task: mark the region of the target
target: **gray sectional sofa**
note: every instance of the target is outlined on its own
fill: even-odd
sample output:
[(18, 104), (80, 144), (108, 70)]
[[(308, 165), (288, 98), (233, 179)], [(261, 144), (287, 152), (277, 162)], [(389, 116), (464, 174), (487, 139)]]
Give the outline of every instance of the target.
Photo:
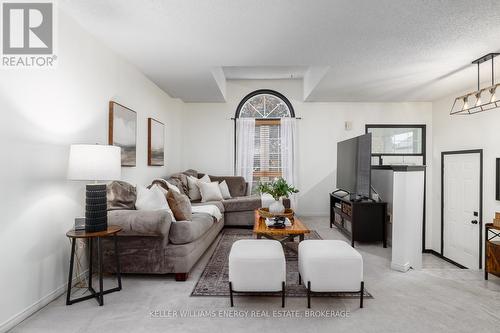
[[(248, 195), (248, 186), (243, 177), (227, 176), (209, 176), (212, 181), (226, 181), (232, 198), (226, 200), (214, 202), (192, 202), (192, 206), (211, 204), (216, 205), (224, 216), (220, 221), (216, 221), (211, 215), (204, 213), (193, 213), (191, 221), (172, 221), (169, 213), (164, 211), (140, 211), (132, 209), (125, 209), (109, 210), (108, 215), (108, 224), (121, 226), (124, 230), (119, 233), (119, 248), (122, 273), (170, 274), (174, 272), (176, 280), (182, 281), (186, 280), (191, 269), (217, 237), (224, 226), (239, 227), (252, 227), (254, 222), (254, 210), (261, 206), (260, 196), (254, 195)], [(200, 178), (204, 175), (192, 170), (186, 170), (185, 172), (172, 175), (167, 181), (172, 184), (176, 185), (183, 194), (188, 194), (187, 181), (186, 177), (190, 175)], [(103, 243), (104, 253), (104, 271), (114, 273), (115, 267), (113, 241), (105, 239)], [(284, 204), (289, 208), (289, 201), (285, 199)], [(159, 181), (153, 181), (161, 186), (163, 182)]]

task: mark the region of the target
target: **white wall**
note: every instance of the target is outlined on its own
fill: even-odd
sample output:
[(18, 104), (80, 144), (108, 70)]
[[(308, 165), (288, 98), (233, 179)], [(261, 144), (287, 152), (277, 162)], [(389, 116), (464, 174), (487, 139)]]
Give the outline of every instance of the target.
[[(1, 71), (0, 76), (0, 139), (2, 151), (0, 165), (0, 208), (2, 215), (0, 233), (1, 275), (0, 331), (15, 323), (19, 318), (47, 302), (64, 290), (69, 258), (69, 244), (64, 234), (72, 226), (74, 217), (83, 215), (84, 183), (65, 180), (69, 145), (73, 143), (107, 143), (108, 100), (115, 100), (138, 112), (137, 168), (123, 168), (123, 179), (138, 184), (147, 184), (153, 178), (188, 168), (219, 175), (233, 174), (234, 122), (230, 120), (242, 98), (253, 90), (265, 88), (277, 90), (291, 100), (297, 116), (304, 118), (298, 122), (298, 170), (300, 195), (298, 211), (303, 215), (328, 215), (328, 193), (335, 188), (336, 158), (336, 142), (362, 134), (366, 123), (389, 123), (427, 124), (428, 167), (439, 177), (439, 149), (480, 148), (482, 140), (491, 142), (485, 152), (485, 165), (491, 165), (491, 171), (485, 173), (485, 199), (485, 220), (489, 219), (497, 205), (493, 197), (493, 160), (499, 153), (493, 142), (498, 136), (494, 128), (495, 112), (482, 115), (475, 129), (471, 129), (467, 120), (452, 119), (453, 129), (448, 128), (448, 100), (432, 103), (303, 103), (303, 86), (300, 80), (228, 81), (226, 89), (227, 103), (182, 103), (169, 97), (137, 70), (85, 32), (70, 18), (59, 12), (59, 37), (58, 68), (50, 70)], [(153, 117), (165, 123), (167, 128), (166, 167), (147, 167), (147, 117)], [(428, 172), (428, 198), (439, 199), (436, 190), (440, 180), (433, 183), (432, 173)], [(436, 247), (434, 230), (438, 220), (434, 219), (433, 227), (427, 233), (428, 246)], [(428, 200), (428, 221), (436, 215), (439, 205), (432, 206), (432, 200)], [(353, 128), (349, 132), (344, 130), (344, 121), (352, 121)], [(456, 142), (457, 133), (471, 133), (467, 136), (462, 136)], [(432, 108), (439, 111), (433, 119)], [(436, 140), (433, 153), (433, 133)]]
[[(241, 80), (228, 82), (226, 88), (227, 103), (187, 103), (183, 105), (183, 117), (184, 146), (182, 158), (184, 168), (192, 168), (215, 175), (226, 174), (233, 174), (234, 161), (234, 122), (229, 119), (234, 116), (238, 104), (245, 95), (255, 90), (265, 88), (272, 89), (284, 94), (292, 103), (297, 117), (303, 117), (298, 122), (298, 176), (300, 193), (298, 211), (303, 215), (328, 215), (329, 194), (335, 187), (336, 163), (336, 146), (338, 141), (363, 134), (367, 123), (389, 123), (427, 124), (427, 134), (428, 160), (431, 161), (432, 133), (432, 103), (302, 103), (303, 90), (301, 80), (279, 80), (273, 81)], [(352, 131), (344, 131), (344, 121), (352, 121)], [(428, 173), (428, 183), (433, 178)]]
[[(147, 184), (154, 176), (162, 176), (180, 169), (181, 144), (180, 140), (181, 116), (181, 102), (172, 99), (137, 70), (97, 41), (61, 11), (59, 17), (59, 35), (58, 68), (53, 70), (20, 70), (0, 72), (0, 141), (1, 145), (0, 178), (0, 203), (1, 221), (0, 231), (1, 275), (0, 331), (14, 324), (19, 318), (42, 305), (64, 290), (69, 262), (69, 243), (64, 233), (71, 228), (74, 217), (83, 215), (84, 183), (65, 181), (69, 146), (73, 143), (107, 143), (108, 101), (115, 100), (133, 109), (138, 113), (137, 154), (137, 167), (123, 169), (123, 179), (140, 184)], [(167, 124), (166, 167), (147, 167), (147, 117), (152, 117)]]
[(455, 97), (466, 92), (459, 92), (437, 101), (433, 102), (433, 161), (433, 173), (434, 177), (432, 197), (434, 204), (432, 219), (433, 223), (433, 247), (436, 251), (440, 251), (440, 239), (441, 231), (440, 226), (441, 218), (440, 214), (441, 192), (441, 152), (448, 151), (474, 149), (483, 149), (483, 224), (492, 222), (496, 211), (500, 211), (500, 202), (495, 200), (495, 185), (496, 179), (495, 172), (495, 159), (500, 157), (500, 113), (498, 109), (467, 116), (450, 116), (449, 113)]

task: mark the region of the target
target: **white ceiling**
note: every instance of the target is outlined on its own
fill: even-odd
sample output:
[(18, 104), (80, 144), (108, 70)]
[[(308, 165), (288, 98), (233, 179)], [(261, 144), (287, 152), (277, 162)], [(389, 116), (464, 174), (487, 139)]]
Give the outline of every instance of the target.
[[(487, 53), (500, 51), (500, 1), (422, 0), (315, 0), (215, 0), (205, 1), (183, 0), (144, 0), (140, 1), (106, 0), (59, 0), (60, 7), (78, 21), (81, 25), (135, 65), (170, 95), (188, 102), (215, 102), (225, 100), (224, 76), (228, 79), (278, 78), (292, 74), (305, 79), (304, 99), (308, 101), (430, 101), (455, 92), (475, 88), (476, 67), (469, 65), (471, 61)], [(483, 78), (489, 68), (485, 65)]]
[(226, 80), (244, 80), (289, 79), (303, 79), (308, 67), (306, 66), (224, 66), (223, 70)]

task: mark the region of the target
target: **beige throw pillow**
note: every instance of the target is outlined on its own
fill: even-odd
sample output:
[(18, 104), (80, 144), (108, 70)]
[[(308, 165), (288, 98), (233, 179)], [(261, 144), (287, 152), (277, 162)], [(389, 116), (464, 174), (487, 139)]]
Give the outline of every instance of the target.
[(191, 221), (192, 217), (192, 211), (191, 204), (189, 198), (185, 195), (178, 193), (174, 191), (168, 191), (167, 198), (168, 203), (177, 221)]
[(209, 183), (210, 179), (208, 175), (206, 175), (201, 178), (202, 179), (198, 179), (192, 176), (188, 176), (187, 178), (188, 184), (188, 195), (191, 200), (199, 200), (201, 199), (201, 195), (199, 187), (199, 183), (203, 182), (205, 183)]
[(219, 187), (219, 184), (216, 182), (206, 183), (200, 182), (199, 184), (201, 195), (201, 202), (216, 201), (222, 201), (223, 197)]
[(219, 184), (220, 191), (224, 199), (228, 199), (231, 198), (231, 195), (227, 184), (225, 180), (220, 183)]

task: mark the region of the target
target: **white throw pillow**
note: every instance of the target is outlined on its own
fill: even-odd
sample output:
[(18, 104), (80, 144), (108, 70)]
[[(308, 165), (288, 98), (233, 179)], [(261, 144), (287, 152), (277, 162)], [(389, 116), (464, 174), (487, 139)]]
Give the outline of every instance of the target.
[(153, 185), (149, 190), (145, 187), (137, 187), (137, 196), (135, 205), (137, 210), (150, 210), (148, 211), (166, 210), (171, 215), (172, 221), (175, 221), (175, 218), (168, 204), (164, 191), (166, 192), (164, 189), (157, 185)]
[(199, 185), (200, 190), (201, 194), (201, 202), (215, 201), (219, 201), (223, 200), (223, 197), (221, 192), (219, 186), (218, 182), (214, 182), (208, 183), (200, 182)]
[(199, 179), (195, 177), (191, 176), (187, 176), (188, 186), (188, 195), (191, 200), (197, 200), (201, 199), (201, 195), (199, 187), (199, 183), (201, 182), (208, 183), (210, 182), (210, 179), (208, 175), (204, 175), (203, 177)]
[(220, 191), (224, 199), (228, 199), (231, 198), (231, 195), (227, 184), (225, 180), (220, 183), (219, 184)]

